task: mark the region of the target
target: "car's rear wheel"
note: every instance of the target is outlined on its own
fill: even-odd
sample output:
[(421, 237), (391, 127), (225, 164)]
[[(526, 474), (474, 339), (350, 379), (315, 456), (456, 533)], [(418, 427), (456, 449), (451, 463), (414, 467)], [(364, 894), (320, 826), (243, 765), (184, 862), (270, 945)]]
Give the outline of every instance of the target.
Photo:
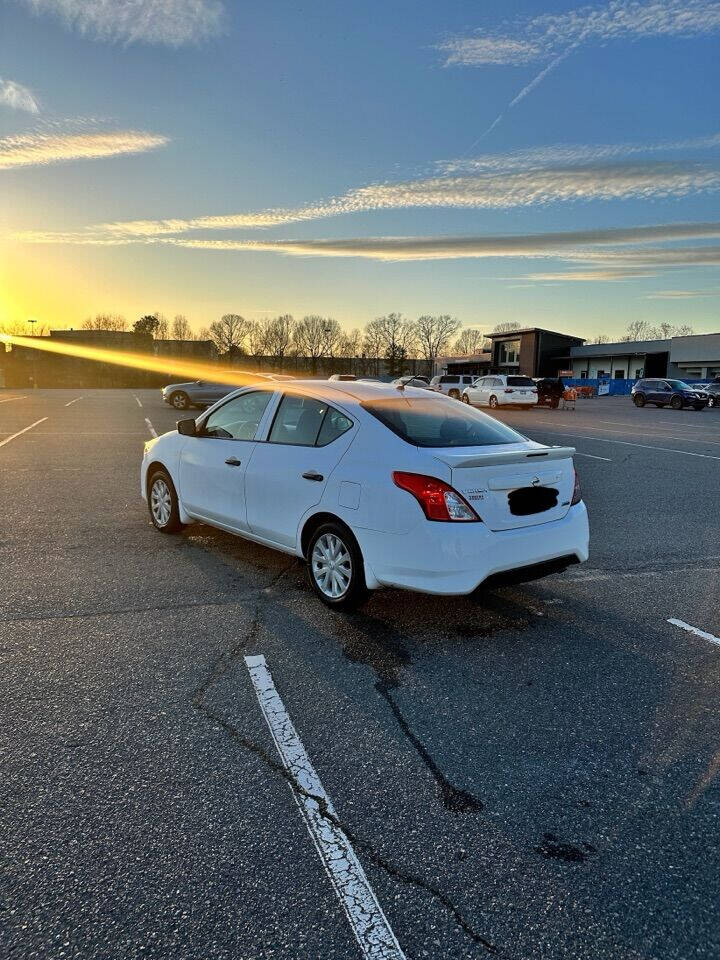
[(461, 399), (463, 403), (468, 404), (470, 403), (468, 396), (464, 392)]
[(493, 395), (489, 399), (489, 405), (491, 409), (497, 409), (498, 407), (498, 402), (497, 397)]
[(682, 398), (678, 396), (674, 396), (671, 400), (670, 405), (675, 410), (681, 410), (683, 406)]
[(339, 523), (329, 522), (320, 526), (312, 536), (307, 550), (308, 570), (311, 584), (318, 597), (327, 605), (335, 609), (346, 610), (353, 610), (363, 603), (368, 594), (361, 551), (354, 537), (348, 528)]
[(152, 522), (157, 529), (165, 533), (174, 533), (179, 531), (183, 525), (180, 520), (177, 494), (169, 474), (164, 469), (158, 469), (153, 472), (148, 482), (148, 506)]
[(643, 407), (646, 403), (646, 397), (642, 394), (639, 393), (634, 395), (633, 400), (636, 407)]
[(170, 402), (175, 409), (182, 410), (187, 410), (190, 406), (190, 401), (188, 395), (183, 391), (176, 391), (171, 395)]
[(448, 391), (448, 396), (454, 399), (460, 399), (460, 394), (458, 390), (456, 389), (452, 389)]

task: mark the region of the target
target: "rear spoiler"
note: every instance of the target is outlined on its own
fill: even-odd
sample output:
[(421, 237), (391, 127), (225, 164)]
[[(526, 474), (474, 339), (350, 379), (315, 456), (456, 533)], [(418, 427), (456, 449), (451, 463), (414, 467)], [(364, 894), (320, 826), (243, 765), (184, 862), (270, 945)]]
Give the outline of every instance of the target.
[(571, 447), (550, 446), (503, 452), (491, 452), (479, 454), (455, 453), (449, 453), (435, 454), (435, 458), (448, 465), (453, 469), (458, 469), (528, 462), (542, 464), (552, 460), (569, 459), (575, 454), (575, 448)]

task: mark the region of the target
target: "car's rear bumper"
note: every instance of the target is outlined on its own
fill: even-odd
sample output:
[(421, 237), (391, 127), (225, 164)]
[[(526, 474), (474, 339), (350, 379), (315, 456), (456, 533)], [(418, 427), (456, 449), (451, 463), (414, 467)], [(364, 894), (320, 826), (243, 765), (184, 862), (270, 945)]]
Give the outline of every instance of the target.
[[(582, 502), (572, 507), (562, 519), (506, 531), (492, 531), (483, 523), (454, 524), (423, 522), (405, 535), (389, 534), (360, 529), (355, 530), (371, 578), (383, 586), (391, 586), (441, 595), (468, 595), (491, 576), (513, 574), (521, 579), (533, 579), (572, 562), (584, 562), (589, 556), (589, 528), (586, 508)], [(544, 574), (528, 569), (547, 564)]]

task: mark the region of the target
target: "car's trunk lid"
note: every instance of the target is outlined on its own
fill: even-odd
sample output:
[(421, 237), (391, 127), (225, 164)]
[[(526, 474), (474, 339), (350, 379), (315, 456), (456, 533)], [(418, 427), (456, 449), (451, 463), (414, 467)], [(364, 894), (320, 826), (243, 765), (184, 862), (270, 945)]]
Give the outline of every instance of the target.
[(460, 492), (490, 529), (498, 531), (539, 524), (562, 518), (570, 507), (574, 486), (573, 447), (546, 447), (539, 445), (529, 446), (525, 443), (458, 449), (437, 449), (432, 452), (438, 460), (450, 467), (453, 487)]

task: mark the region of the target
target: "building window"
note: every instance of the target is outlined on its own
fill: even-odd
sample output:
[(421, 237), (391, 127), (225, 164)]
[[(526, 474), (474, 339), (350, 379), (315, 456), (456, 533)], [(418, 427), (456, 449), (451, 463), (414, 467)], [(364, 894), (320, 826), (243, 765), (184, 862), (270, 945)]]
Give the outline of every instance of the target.
[(587, 379), (589, 376), (589, 372), (586, 368), (585, 370), (581, 370), (580, 374), (580, 378), (583, 379)]
[(614, 371), (614, 375), (615, 379), (624, 379), (625, 375), (625, 370), (621, 368)]
[(499, 345), (499, 353), (498, 360), (499, 364), (514, 364), (519, 363), (520, 344), (520, 340), (515, 340), (501, 341)]

